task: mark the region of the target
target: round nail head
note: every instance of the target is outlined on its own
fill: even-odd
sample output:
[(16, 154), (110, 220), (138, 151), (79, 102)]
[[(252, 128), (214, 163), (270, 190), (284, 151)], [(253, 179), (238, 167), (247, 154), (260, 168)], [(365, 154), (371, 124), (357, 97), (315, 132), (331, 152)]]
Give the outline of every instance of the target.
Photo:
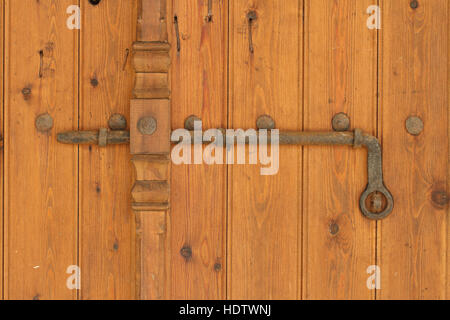
[(343, 113), (339, 113), (335, 115), (332, 120), (332, 124), (333, 130), (340, 132), (347, 131), (349, 130), (350, 126), (350, 119), (347, 114)]
[(412, 135), (416, 136), (420, 135), (423, 132), (424, 128), (424, 124), (421, 118), (420, 118), (416, 116), (410, 116), (406, 121), (406, 128), (408, 133)]
[(185, 121), (184, 126), (186, 130), (193, 131), (195, 128), (195, 122), (201, 122), (201, 119), (195, 115), (192, 115), (185, 119)]
[(157, 128), (157, 120), (154, 118), (150, 116), (148, 117), (144, 117), (139, 120), (138, 123), (137, 127), (140, 133), (144, 135), (150, 135), (154, 134)]
[(267, 115), (262, 115), (264, 116), (260, 116), (257, 120), (257, 128), (260, 129), (265, 129), (270, 130), (275, 129), (275, 122), (272, 117), (271, 117)]
[(108, 122), (108, 125), (111, 130), (126, 130), (127, 126), (127, 121), (125, 117), (123, 115), (119, 114), (115, 114), (111, 116)]
[(417, 0), (414, 0), (410, 2), (410, 7), (413, 9), (417, 9), (419, 5), (419, 4)]
[(39, 115), (36, 119), (35, 123), (36, 127), (39, 132), (46, 132), (50, 131), (53, 127), (53, 119), (50, 115), (46, 113), (46, 114)]

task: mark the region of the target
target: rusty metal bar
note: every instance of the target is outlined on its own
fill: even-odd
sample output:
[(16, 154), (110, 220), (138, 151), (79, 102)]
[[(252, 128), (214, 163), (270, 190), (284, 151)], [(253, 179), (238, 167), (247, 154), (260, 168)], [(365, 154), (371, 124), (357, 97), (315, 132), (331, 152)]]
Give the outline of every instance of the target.
[[(388, 216), (393, 210), (394, 202), (392, 195), (385, 186), (383, 181), (382, 162), (382, 151), (378, 140), (374, 137), (359, 130), (352, 132), (279, 132), (279, 145), (338, 145), (351, 146), (355, 148), (365, 147), (368, 152), (367, 160), (368, 168), (368, 184), (360, 199), (360, 208), (363, 214), (368, 218), (376, 220), (382, 219)], [(58, 134), (58, 141), (62, 143), (77, 144), (98, 144), (102, 141), (101, 136), (102, 135), (101, 131), (70, 132)], [(122, 144), (129, 143), (130, 136), (128, 131), (107, 131), (103, 137), (107, 144)], [(194, 132), (190, 130), (191, 138), (189, 143), (194, 144)], [(244, 139), (246, 144), (252, 143), (250, 138), (246, 135)], [(231, 142), (227, 139), (228, 143), (236, 143), (236, 136), (233, 136)], [(271, 142), (271, 136), (269, 133), (266, 138), (269, 145)], [(219, 129), (224, 136), (226, 136), (226, 129)], [(211, 143), (211, 141), (207, 141), (202, 139), (202, 143)], [(174, 140), (173, 143), (180, 143), (180, 140)], [(257, 143), (260, 140), (258, 134)]]
[(64, 144), (94, 144), (102, 146), (110, 145), (125, 144), (130, 142), (130, 131), (114, 131), (105, 129), (101, 129), (97, 131), (75, 131), (60, 133), (57, 136), (57, 141)]

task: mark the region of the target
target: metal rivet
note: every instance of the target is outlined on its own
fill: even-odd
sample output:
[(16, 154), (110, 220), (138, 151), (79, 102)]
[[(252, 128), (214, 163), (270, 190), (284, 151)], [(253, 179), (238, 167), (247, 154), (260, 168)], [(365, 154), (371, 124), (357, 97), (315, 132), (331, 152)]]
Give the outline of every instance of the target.
[(186, 130), (192, 131), (196, 128), (194, 128), (195, 122), (201, 122), (201, 119), (198, 117), (194, 115), (192, 115), (185, 119), (185, 121), (184, 126)]
[(99, 4), (101, 0), (89, 0), (89, 3), (93, 5), (98, 5)]
[(406, 128), (409, 134), (416, 136), (420, 135), (423, 131), (424, 127), (424, 123), (423, 122), (419, 117), (415, 116), (410, 116), (406, 121)]
[(337, 223), (334, 223), (330, 224), (329, 230), (331, 235), (336, 235), (339, 231), (339, 227)]
[(53, 118), (47, 113), (45, 114), (40, 115), (36, 118), (35, 125), (36, 127), (39, 132), (46, 132), (50, 131), (53, 127)]
[(192, 249), (190, 247), (186, 246), (184, 247), (180, 250), (180, 252), (181, 256), (187, 260), (191, 258), (192, 256)]
[(271, 117), (267, 115), (262, 115), (264, 116), (260, 116), (257, 120), (257, 122), (256, 124), (258, 129), (266, 129), (268, 130), (275, 129), (275, 121)]
[(350, 127), (350, 119), (347, 114), (343, 113), (339, 113), (335, 115), (332, 120), (332, 129), (339, 132), (348, 131)]
[(432, 199), (433, 203), (440, 207), (444, 207), (448, 205), (449, 201), (449, 195), (444, 191), (442, 190), (432, 191)]
[(417, 0), (414, 0), (410, 2), (410, 7), (413, 9), (417, 9), (419, 5), (419, 4)]
[(137, 126), (138, 129), (141, 134), (146, 135), (150, 135), (154, 134), (157, 129), (157, 120), (154, 118), (150, 116), (146, 117), (144, 117), (139, 120)]
[(108, 125), (111, 130), (126, 130), (127, 126), (127, 121), (125, 117), (123, 115), (119, 114), (113, 114), (108, 121)]

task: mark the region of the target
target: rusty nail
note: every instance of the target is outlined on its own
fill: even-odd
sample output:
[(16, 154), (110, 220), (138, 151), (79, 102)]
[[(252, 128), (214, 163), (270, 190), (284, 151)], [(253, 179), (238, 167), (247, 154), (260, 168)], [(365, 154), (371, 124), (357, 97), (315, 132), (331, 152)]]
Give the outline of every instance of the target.
[(254, 22), (257, 18), (257, 15), (256, 11), (249, 11), (247, 14), (248, 23), (249, 33), (249, 47), (250, 53), (254, 53), (253, 39), (252, 32), (252, 28), (253, 20)]
[(45, 114), (39, 115), (36, 119), (35, 124), (38, 131), (43, 133), (46, 132), (50, 131), (53, 127), (53, 118), (47, 113)]
[(336, 235), (339, 231), (339, 227), (338, 224), (333, 222), (334, 223), (330, 224), (329, 230), (332, 235)]
[(185, 121), (184, 126), (186, 130), (193, 131), (195, 129), (194, 126), (195, 122), (201, 122), (201, 119), (195, 115), (190, 115), (192, 116), (187, 117)]
[(108, 121), (108, 125), (111, 130), (126, 130), (127, 126), (127, 121), (125, 117), (123, 115), (119, 114), (113, 114)]
[(192, 251), (191, 247), (187, 246), (183, 247), (180, 251), (181, 256), (187, 260), (189, 260), (192, 256)]
[(261, 115), (257, 120), (257, 128), (260, 129), (266, 129), (268, 130), (275, 129), (275, 122), (272, 117), (271, 117), (267, 115)]
[(212, 12), (212, 0), (208, 0), (208, 13), (206, 19), (207, 22), (212, 22), (213, 13)]
[(138, 129), (141, 134), (146, 135), (150, 135), (154, 134), (157, 129), (157, 120), (154, 118), (150, 116), (146, 117), (144, 117), (139, 120), (137, 126)]
[(419, 117), (415, 116), (410, 116), (406, 121), (406, 128), (409, 134), (416, 136), (420, 135), (423, 131), (424, 127), (424, 123), (423, 122)]
[(42, 78), (43, 76), (43, 64), (44, 52), (45, 51), (41, 50), (39, 52), (40, 59), (39, 70), (39, 78)]
[(179, 28), (178, 21), (178, 17), (176, 14), (174, 17), (174, 23), (176, 36), (177, 48), (177, 49), (178, 54), (181, 50), (181, 44)]
[(339, 113), (335, 115), (332, 120), (332, 129), (339, 132), (348, 131), (350, 127), (350, 119), (347, 114), (343, 113)]
[(417, 9), (419, 5), (419, 4), (417, 0), (414, 0), (410, 2), (410, 7), (413, 9)]

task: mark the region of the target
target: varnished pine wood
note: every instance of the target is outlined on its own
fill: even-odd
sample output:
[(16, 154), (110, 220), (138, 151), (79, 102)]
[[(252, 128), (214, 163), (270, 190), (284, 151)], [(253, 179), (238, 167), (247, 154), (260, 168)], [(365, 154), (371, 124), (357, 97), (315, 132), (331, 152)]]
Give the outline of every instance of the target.
[[(173, 166), (171, 185), (171, 216), (169, 229), (171, 249), (169, 260), (171, 264), (170, 280), (170, 297), (174, 299), (226, 299), (226, 293), (226, 170), (226, 166), (189, 165)], [(171, 68), (172, 86), (172, 125), (174, 129), (184, 127), (184, 120), (193, 113), (202, 119), (204, 128), (224, 128), (227, 124), (227, 68), (228, 0), (215, 1), (213, 23), (204, 21), (208, 11), (207, 1), (183, 1), (175, 0), (169, 12), (169, 20), (172, 64)], [(176, 36), (172, 20), (177, 14), (180, 32), (181, 50), (177, 53)], [(183, 257), (179, 251), (184, 247), (192, 249), (192, 257)]]
[[(346, 147), (306, 147), (304, 157), (303, 240), (303, 299), (373, 299), (376, 293), (367, 288), (366, 281), (370, 275), (366, 273), (368, 267), (375, 264), (375, 222), (366, 219), (361, 213), (359, 207), (359, 198), (367, 183), (367, 167), (365, 149), (356, 150)], [(369, 16), (365, 11), (374, 2), (370, 0), (319, 1), (305, 0), (305, 72), (304, 76), (305, 94), (304, 102), (305, 130), (332, 131), (331, 122), (335, 114), (344, 112), (350, 117), (352, 129), (359, 128), (376, 135), (377, 85), (377, 30), (369, 30), (365, 24)], [(338, 228), (337, 235), (331, 232), (334, 228)]]
[[(133, 173), (128, 146), (108, 146), (104, 148), (82, 146), (80, 150), (80, 252), (82, 279), (81, 299), (135, 299), (134, 220), (131, 208), (130, 189)], [(80, 130), (88, 130), (106, 126), (110, 116), (115, 113), (123, 114), (129, 120), (129, 102), (133, 85), (133, 71), (131, 61), (131, 50), (135, 38), (137, 1), (103, 1), (97, 6), (93, 7), (88, 0), (81, 0), (82, 18), (80, 82)]]
[[(241, 166), (235, 165), (229, 167), (228, 216), (228, 299), (297, 299), (300, 293), (301, 217), (302, 149), (296, 146), (280, 147), (280, 163), (279, 174), (272, 176), (260, 176), (260, 166), (245, 165)], [(230, 2), (230, 56), (229, 93), (230, 105), (229, 126), (233, 128), (255, 128), (257, 117), (267, 114), (272, 116), (280, 129), (287, 130), (302, 130), (302, 94), (301, 90), (302, 68), (302, 1), (293, 0), (281, 1), (258, 1), (237, 0)], [(247, 11), (256, 10), (257, 18), (252, 24), (252, 31), (254, 54), (250, 53), (249, 47)]]
[[(77, 265), (77, 147), (57, 144), (56, 132), (77, 127), (78, 115), (78, 32), (66, 27), (66, 8), (74, 2), (70, 0), (24, 0), (20, 1), (8, 0), (6, 4), (5, 93), (5, 171), (5, 269), (5, 299), (76, 299), (77, 291), (66, 288), (66, 280), (70, 275), (65, 272), (70, 265)], [(38, 133), (35, 127), (35, 117), (47, 112), (54, 118), (54, 128), (48, 133)], [(24, 87), (31, 89), (29, 94), (21, 93)]]
[[(411, 9), (408, 1), (390, 1), (382, 0), (383, 26), (381, 33), (380, 56), (381, 117), (384, 161), (385, 165), (385, 181), (390, 185), (395, 201), (394, 211), (389, 218), (379, 223), (378, 234), (378, 259), (381, 270), (382, 284), (377, 296), (380, 299), (447, 299), (448, 286), (449, 252), (449, 221), (448, 200), (449, 196), (448, 175), (449, 148), (448, 127), (449, 99), (449, 29), (450, 13), (449, 2), (445, 0), (419, 1), (419, 7), (415, 10)], [(417, 137), (409, 135), (405, 128), (405, 120), (412, 115), (421, 117), (425, 125), (423, 133)]]
[[(166, 0), (138, 0), (138, 10), (137, 41), (134, 45), (133, 57), (135, 76), (133, 95), (135, 99), (131, 103), (131, 153), (135, 155), (133, 162), (136, 172), (135, 180), (132, 190), (134, 215), (135, 213), (137, 238), (136, 245), (136, 294), (138, 299), (163, 299), (168, 297), (167, 290), (168, 282), (166, 278), (168, 271), (166, 259), (168, 254), (167, 245), (167, 230), (170, 192), (169, 177), (169, 162), (161, 162), (161, 158), (169, 160), (170, 144), (170, 94), (169, 73), (170, 59), (168, 55), (169, 46), (167, 42), (166, 5)], [(138, 124), (141, 118), (150, 116), (157, 121), (156, 132), (151, 135), (143, 135), (138, 128)]]
[[(4, 105), (3, 79), (4, 75), (3, 68), (4, 48), (3, 44), (5, 27), (4, 20), (4, 8), (5, 4), (4, 0), (0, 0), (0, 24), (1, 28), (0, 35), (0, 129), (1, 138), (0, 161), (0, 188), (2, 195), (4, 194), (3, 183), (3, 178), (5, 173), (4, 168), (4, 156), (3, 149), (4, 143), (3, 139), (4, 135), (3, 125)], [(3, 222), (4, 218), (3, 201), (3, 195), (0, 199), (0, 206), (1, 210), (0, 217), (0, 256), (4, 257), (3, 256), (4, 247), (3, 242)], [(0, 300), (4, 300), (3, 293), (3, 272), (4, 266), (3, 261), (0, 265)]]

